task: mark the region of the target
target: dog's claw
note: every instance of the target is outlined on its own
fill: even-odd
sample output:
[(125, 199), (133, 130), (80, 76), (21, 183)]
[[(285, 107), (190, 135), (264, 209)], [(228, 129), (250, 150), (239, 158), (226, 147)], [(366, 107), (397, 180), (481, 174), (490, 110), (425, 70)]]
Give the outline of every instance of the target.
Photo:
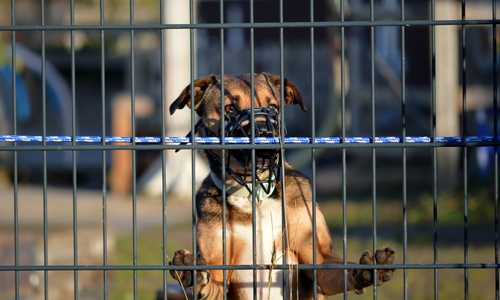
[[(377, 270), (377, 277), (374, 273), (374, 270), (370, 269), (364, 270), (353, 270), (352, 275), (355, 283), (354, 286), (354, 291), (356, 294), (360, 294), (364, 292), (364, 288), (375, 283), (376, 282), (377, 286), (382, 285), (383, 283), (392, 279), (393, 273), (396, 270), (390, 269), (385, 269)], [(385, 264), (393, 264), (395, 259), (395, 252), (390, 246), (386, 246), (377, 250), (374, 256), (371, 255), (370, 251), (366, 250), (362, 255), (359, 260), (359, 264), (364, 265), (371, 265), (375, 262), (380, 265)]]
[(394, 261), (394, 257), (395, 251), (392, 249), (388, 247), (385, 247), (387, 248), (377, 250), (375, 257), (377, 264), (392, 264)]
[(360, 295), (364, 293), (366, 291), (363, 289), (354, 289), (354, 292), (358, 295)]
[(373, 264), (371, 254), (369, 250), (365, 250), (360, 259), (359, 263), (362, 264)]
[(200, 254), (202, 253), (198, 253), (197, 255), (196, 262), (197, 265), (205, 265), (207, 264), (205, 258)]
[(194, 258), (192, 254), (186, 254), (185, 256), (184, 254), (183, 260), (183, 264), (186, 265), (193, 265), (194, 263)]

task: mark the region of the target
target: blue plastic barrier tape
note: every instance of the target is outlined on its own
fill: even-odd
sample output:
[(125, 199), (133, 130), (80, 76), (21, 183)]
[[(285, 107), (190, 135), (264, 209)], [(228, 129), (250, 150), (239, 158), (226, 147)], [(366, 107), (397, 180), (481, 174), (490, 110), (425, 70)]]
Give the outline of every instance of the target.
[[(387, 137), (350, 137), (345, 137), (344, 143), (356, 144), (383, 143), (403, 143), (403, 137), (389, 136)], [(435, 143), (452, 143), (473, 142), (482, 143), (495, 141), (494, 136), (466, 136), (465, 138), (458, 136), (452, 136), (448, 137), (435, 137)], [(161, 137), (135, 137), (135, 144), (156, 144), (164, 142), (170, 144), (187, 143), (191, 143), (191, 137), (166, 137), (162, 139)], [(43, 136), (35, 135), (0, 135), (0, 142), (44, 142)], [(307, 137), (284, 137), (284, 144), (313, 144), (313, 138)], [(315, 137), (314, 144), (339, 144), (343, 142), (341, 137)], [(104, 139), (105, 143), (132, 143), (132, 137), (122, 136), (106, 136)], [(194, 144), (220, 144), (223, 140), (218, 137), (195, 137)], [(75, 142), (80, 143), (102, 143), (102, 137), (98, 136), (75, 136)], [(405, 143), (430, 143), (434, 140), (429, 136), (410, 136), (405, 138)], [(247, 137), (225, 137), (224, 142), (227, 144), (251, 144), (251, 139)], [(73, 142), (73, 136), (45, 136), (45, 142), (55, 143), (66, 142)], [(254, 144), (280, 144), (280, 138), (274, 137), (260, 137), (255, 139)], [(500, 142), (500, 135), (496, 140)]]

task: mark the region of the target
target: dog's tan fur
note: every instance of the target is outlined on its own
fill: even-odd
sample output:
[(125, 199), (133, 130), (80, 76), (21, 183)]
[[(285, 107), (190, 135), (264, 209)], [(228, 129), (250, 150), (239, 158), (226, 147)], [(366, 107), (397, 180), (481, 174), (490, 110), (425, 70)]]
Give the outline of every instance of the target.
[[(270, 265), (286, 263), (290, 265), (303, 264), (343, 264), (343, 258), (335, 254), (328, 228), (318, 205), (313, 207), (311, 187), (308, 179), (286, 163), (282, 182), (278, 183), (270, 198), (255, 204), (255, 246), (252, 242), (252, 204), (251, 199), (226, 194), (226, 208), (225, 225), (223, 219), (222, 191), (215, 184), (212, 175), (206, 178), (197, 193), (196, 200), (198, 218), (197, 229), (197, 257), (183, 249), (176, 251), (172, 263), (179, 266), (196, 264), (221, 265)], [(264, 269), (257, 270), (254, 278), (252, 270), (227, 270), (225, 279), (228, 290), (224, 291), (224, 272), (220, 270), (200, 270), (196, 272), (197, 295), (199, 299), (222, 299), (225, 292), (229, 299), (251, 299), (255, 293), (258, 299), (274, 299), (286, 297), (292, 299), (312, 299), (315, 288), (319, 298), (344, 292), (344, 269), (323, 269), (319, 267), (316, 273), (317, 287), (313, 286), (314, 271), (310, 270)], [(254, 93), (250, 91), (251, 83), (250, 74), (238, 76), (224, 76), (224, 109), (250, 109), (252, 96), (256, 107), (280, 107), (280, 77), (262, 73), (254, 75)], [(170, 108), (171, 113), (187, 105), (195, 109), (205, 126), (216, 134), (219, 130), (221, 115), (221, 81), (219, 77), (213, 76), (199, 79), (194, 82), (194, 106), (191, 102), (191, 86), (186, 87)], [(347, 290), (361, 293), (375, 281), (379, 285), (392, 278), (393, 270), (383, 269), (373, 278), (372, 270), (349, 269), (347, 275)], [(359, 264), (367, 264), (392, 264), (394, 260), (394, 251), (389, 245), (377, 250), (373, 258), (368, 250), (362, 254)], [(297, 104), (306, 112), (298, 87), (284, 78), (284, 104)], [(193, 285), (192, 272), (172, 271), (171, 274), (185, 285)], [(211, 171), (216, 178), (221, 178), (221, 170), (212, 167)], [(237, 173), (243, 172), (237, 163), (229, 166)], [(282, 196), (285, 200), (286, 218), (282, 218)], [(226, 185), (235, 185), (234, 179), (226, 175)], [(313, 226), (316, 227), (316, 245), (313, 244)], [(314, 211), (316, 215), (316, 224), (311, 223)], [(220, 157), (220, 151), (213, 152)], [(223, 242), (223, 230), (225, 230), (225, 239)], [(316, 254), (314, 262), (313, 248)]]

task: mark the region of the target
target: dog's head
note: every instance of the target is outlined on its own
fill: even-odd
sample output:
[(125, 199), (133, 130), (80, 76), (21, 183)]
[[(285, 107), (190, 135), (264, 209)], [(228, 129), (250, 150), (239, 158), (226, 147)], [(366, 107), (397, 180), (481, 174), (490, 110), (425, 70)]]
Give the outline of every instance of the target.
[[(231, 137), (252, 137), (252, 130), (255, 137), (279, 137), (283, 125), (280, 118), (281, 112), (281, 77), (264, 73), (253, 75), (254, 85), (254, 92), (251, 91), (251, 75), (230, 76), (226, 75), (223, 83), (220, 77), (214, 76), (200, 78), (194, 81), (194, 87), (187, 86), (176, 100), (170, 105), (170, 113), (173, 114), (177, 109), (181, 109), (187, 106), (194, 109), (201, 119), (196, 129), (199, 136), (222, 136), (221, 130), (224, 130), (224, 136)], [(208, 158), (212, 172), (219, 176), (223, 165), (226, 171), (226, 182), (231, 183), (231, 179), (242, 185), (252, 181), (252, 173), (255, 172), (257, 181), (274, 180), (280, 180), (280, 151), (276, 149), (255, 149), (255, 166), (252, 166), (252, 159), (251, 150), (227, 150), (224, 159), (219, 150), (208, 150)], [(307, 111), (299, 91), (295, 84), (284, 78), (284, 105), (291, 104), (298, 104), (303, 110)], [(224, 84), (224, 102), (222, 108), (221, 85)], [(254, 126), (251, 126), (253, 114)], [(221, 119), (224, 123), (224, 127), (221, 126)], [(252, 111), (252, 98), (254, 107)], [(192, 89), (195, 93), (191, 96)]]

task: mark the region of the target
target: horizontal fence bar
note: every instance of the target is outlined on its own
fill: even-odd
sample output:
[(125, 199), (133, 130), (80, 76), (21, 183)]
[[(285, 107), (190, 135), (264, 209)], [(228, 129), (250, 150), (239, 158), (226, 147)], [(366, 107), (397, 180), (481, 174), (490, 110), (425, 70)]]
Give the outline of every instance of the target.
[[(378, 143), (433, 143), (433, 138), (429, 136), (409, 136), (404, 138), (395, 136), (387, 136), (385, 137), (347, 137), (317, 137), (313, 139), (309, 137), (284, 137), (284, 144), (330, 144), (353, 143), (357, 144)], [(52, 142), (56, 143), (61, 142), (73, 142), (72, 136), (46, 136), (45, 139), (41, 136), (33, 135), (0, 135), (0, 142)], [(494, 136), (466, 136), (465, 138), (460, 136), (449, 136), (445, 137), (436, 137), (434, 143), (491, 143), (500, 140), (500, 135), (495, 140)], [(191, 137), (166, 137), (163, 139), (160, 137), (135, 137), (135, 143), (146, 144), (154, 144), (163, 142), (168, 143), (191, 143)], [(104, 142), (109, 143), (132, 143), (132, 137), (126, 136), (109, 136), (104, 137)], [(75, 136), (75, 142), (86, 143), (103, 143), (103, 137), (97, 136)], [(193, 141), (197, 144), (220, 144), (223, 140), (219, 137), (196, 137)], [(251, 138), (245, 137), (225, 137), (223, 141), (227, 144), (251, 144)], [(254, 140), (255, 144), (279, 144), (282, 140), (278, 137), (256, 137)]]
[(100, 25), (102, 24), (63, 25), (24, 25), (0, 26), (0, 31), (20, 31), (61, 30), (132, 30), (177, 29), (208, 29), (255, 28), (311, 28), (334, 27), (349, 27), (392, 26), (430, 26), (453, 25), (485, 25), (500, 24), (500, 20), (488, 19), (477, 19), (475, 20), (391, 20), (367, 21), (355, 20), (343, 21), (303, 22), (272, 22), (250, 23), (208, 23), (186, 24), (108, 24)]
[(186, 270), (251, 270), (280, 269), (288, 270), (292, 269), (296, 270), (323, 269), (364, 269), (369, 270), (396, 269), (496, 269), (500, 268), (500, 264), (492, 263), (442, 263), (440, 264), (398, 264), (384, 265), (340, 264), (306, 264), (292, 265), (288, 264), (266, 265), (211, 265), (193, 266), (149, 265), (55, 265), (36, 265), (14, 266), (0, 266), (0, 272), (5, 271), (58, 271), (77, 270), (81, 271), (104, 270), (173, 270), (181, 271)]

